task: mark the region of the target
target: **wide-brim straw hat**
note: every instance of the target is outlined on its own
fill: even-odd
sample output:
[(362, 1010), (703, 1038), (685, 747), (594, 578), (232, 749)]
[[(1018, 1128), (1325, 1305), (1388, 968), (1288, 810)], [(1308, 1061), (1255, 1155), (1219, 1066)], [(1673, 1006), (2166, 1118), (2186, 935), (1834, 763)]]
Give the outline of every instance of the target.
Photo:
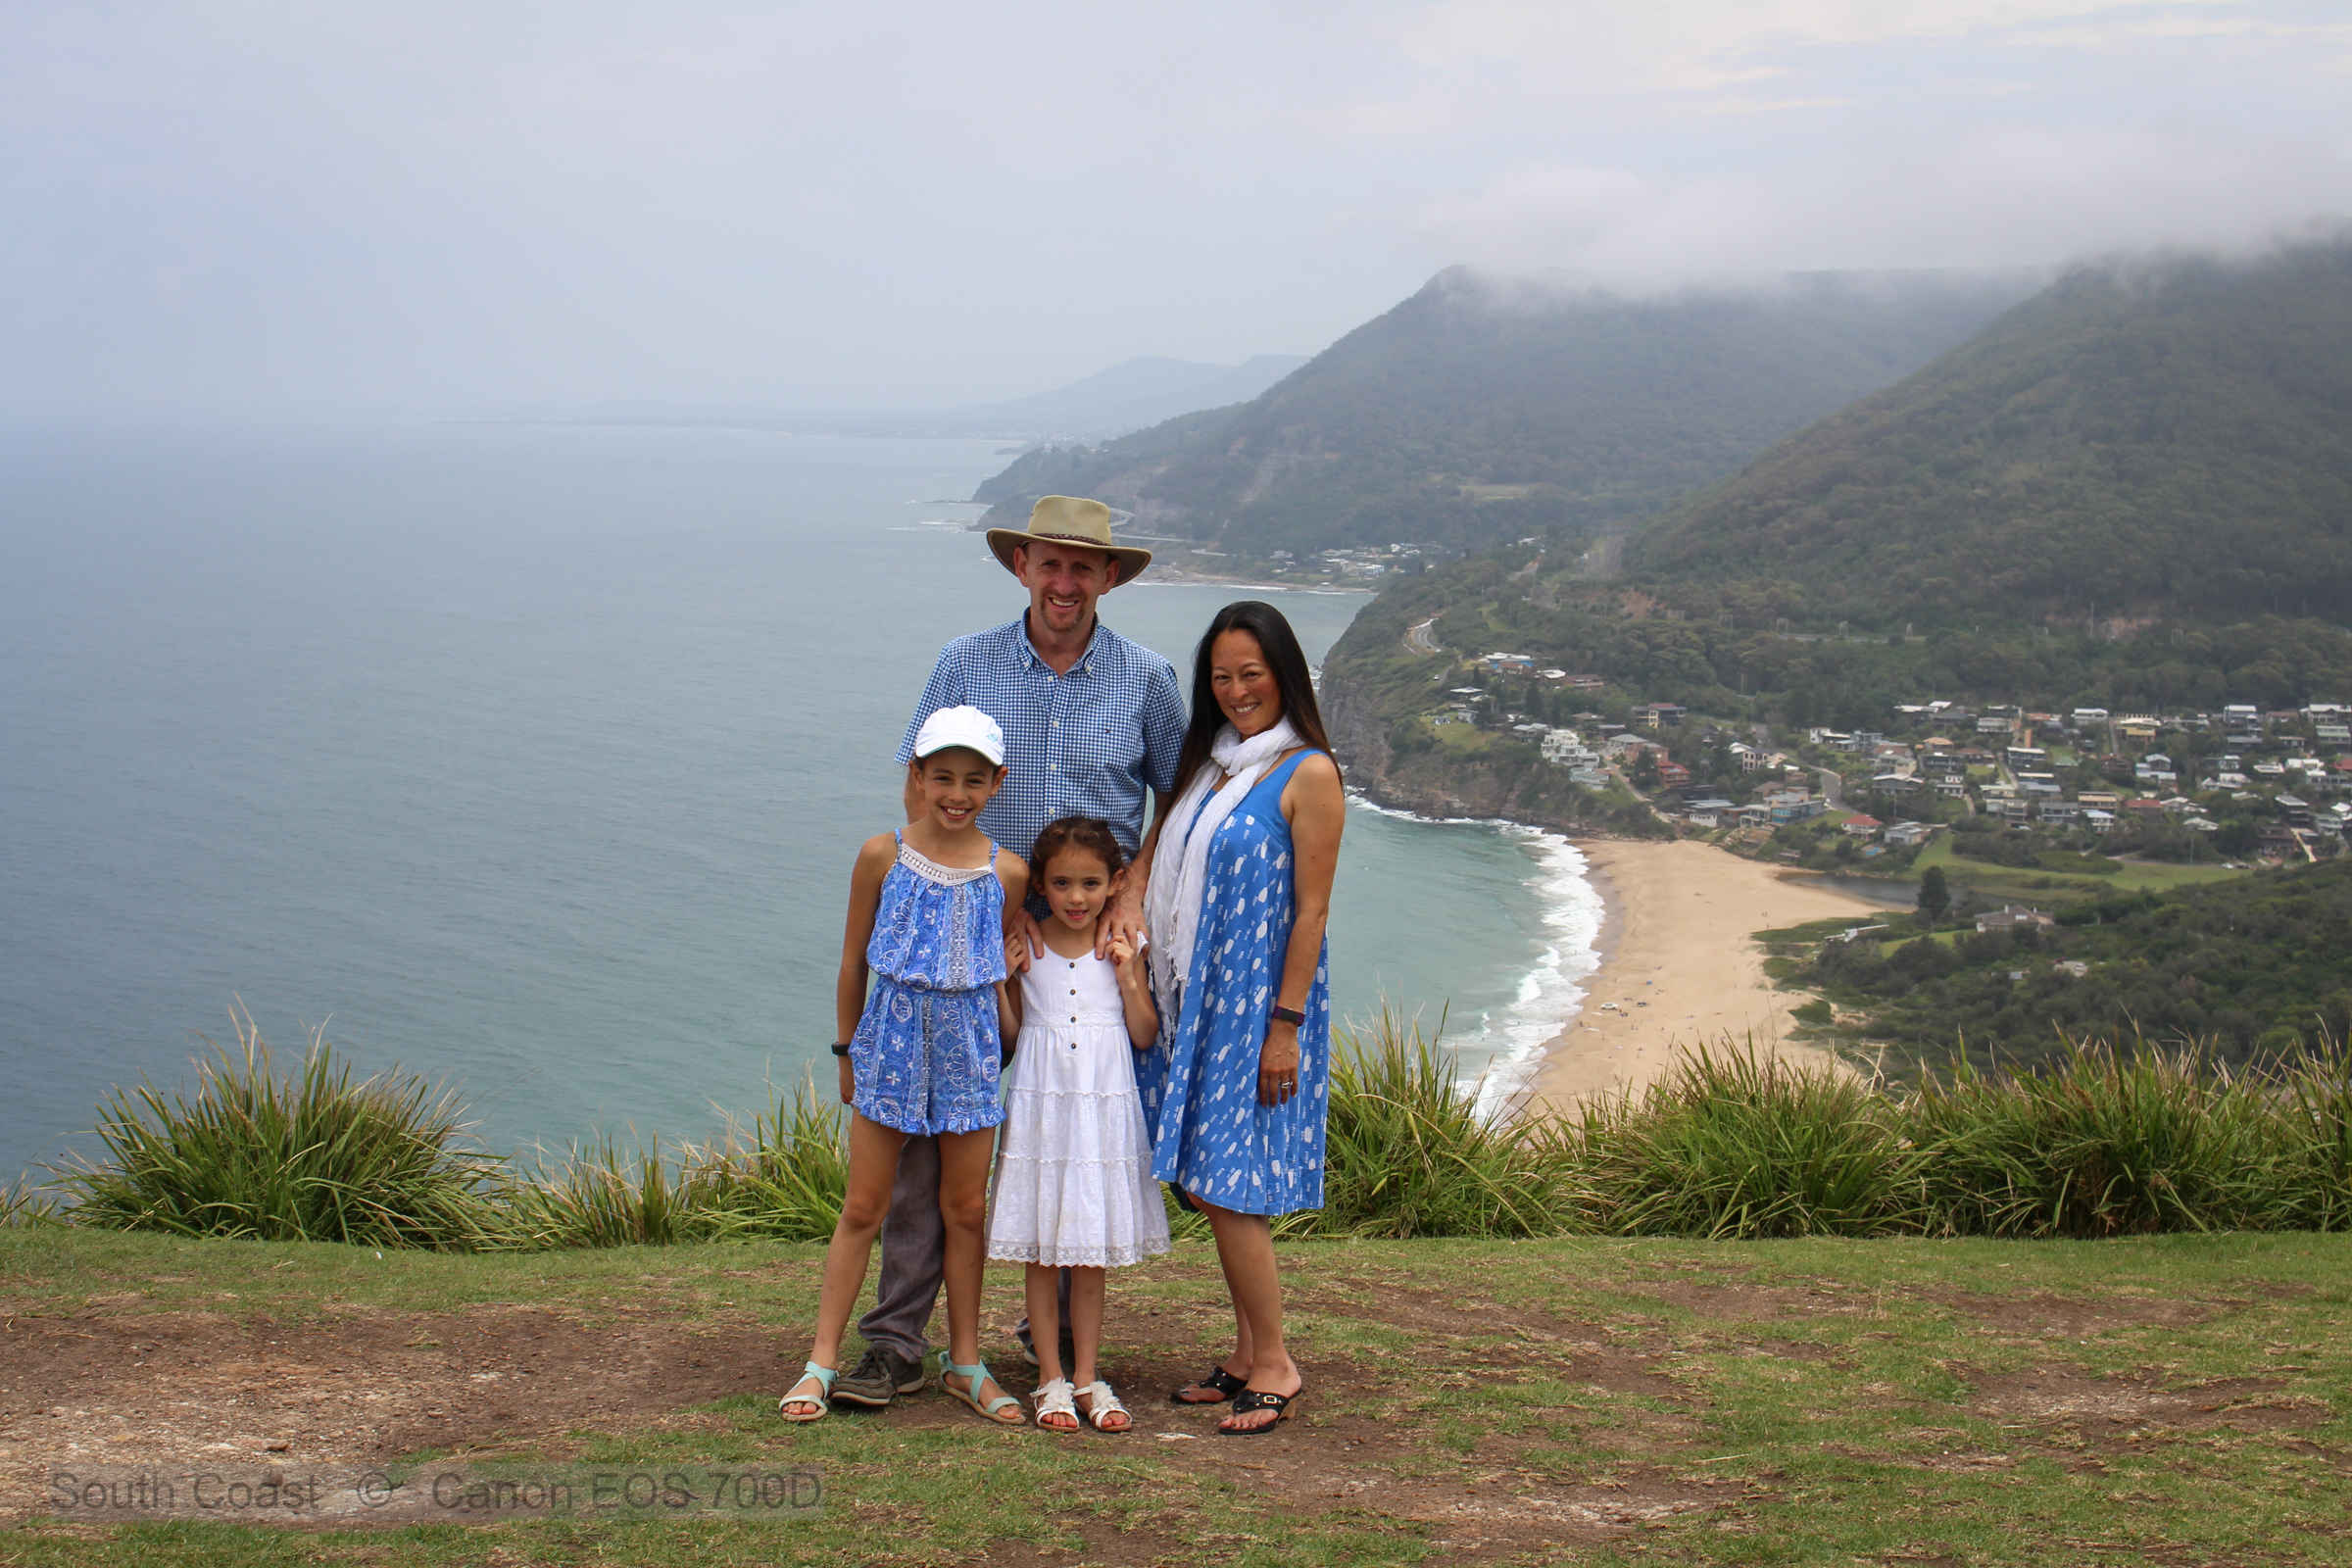
[(1113, 587), (1133, 580), (1151, 564), (1152, 551), (1113, 543), (1110, 524), (1111, 511), (1104, 503), (1090, 499), (1051, 495), (1040, 498), (1034, 505), (1027, 529), (992, 528), (985, 534), (990, 550), (1007, 570), (1013, 570), (1013, 551), (1020, 546), (1051, 542), (1079, 545), (1106, 553), (1118, 567)]

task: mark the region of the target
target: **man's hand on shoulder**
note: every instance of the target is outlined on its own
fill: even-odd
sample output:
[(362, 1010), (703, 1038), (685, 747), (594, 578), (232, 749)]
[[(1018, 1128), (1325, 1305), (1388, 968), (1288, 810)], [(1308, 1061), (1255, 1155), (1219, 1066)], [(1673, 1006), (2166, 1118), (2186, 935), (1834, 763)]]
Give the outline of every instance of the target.
[(1144, 917), (1144, 902), (1141, 894), (1131, 889), (1123, 889), (1112, 900), (1098, 923), (1095, 949), (1097, 956), (1109, 958), (1113, 942), (1123, 943), (1138, 953), (1147, 945)]

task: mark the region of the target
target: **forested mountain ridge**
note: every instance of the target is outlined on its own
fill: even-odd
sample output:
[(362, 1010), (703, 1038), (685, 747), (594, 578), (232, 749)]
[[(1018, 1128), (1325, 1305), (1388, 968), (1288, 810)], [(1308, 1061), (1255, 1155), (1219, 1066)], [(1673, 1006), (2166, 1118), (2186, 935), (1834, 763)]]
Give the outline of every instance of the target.
[(1682, 603), (1699, 583), (1726, 584), (1735, 597), (1768, 583), (1775, 619), (1877, 627), (1990, 620), (2083, 625), (2281, 614), (2352, 622), (2352, 236), (2237, 262), (2183, 257), (2079, 269), (1921, 371), (1785, 441), (1731, 480), (1634, 531), (1624, 558), (1631, 578)]
[[(1579, 532), (1504, 545), (1385, 583), (1326, 661), (1326, 710), (1346, 716), (1342, 747), (1376, 799), (1409, 786), (1403, 766), (1463, 681), (1496, 685), (1499, 706), (1536, 712), (1510, 678), (1479, 673), (1469, 662), (1497, 650), (1604, 684), (1614, 702), (1675, 701), (1713, 717), (1790, 727), (1881, 728), (1894, 705), (1937, 697), (2043, 709), (2197, 713), (2243, 702), (2274, 709), (2352, 697), (2352, 241), (2291, 246), (2254, 262), (2172, 260), (2076, 270), (1922, 371), (1779, 445), (1737, 477), (1631, 530), (1616, 562), (1599, 561)], [(1451, 757), (1474, 795), (1485, 760)], [(1551, 706), (1601, 708), (1600, 694)]]
[(1967, 336), (2026, 293), (2026, 280), (1939, 275), (1807, 274), (1743, 292), (1694, 290), (1647, 299), (1493, 278), (1454, 268), (1245, 405), (1189, 416), (1100, 446), (1032, 452), (976, 491), (999, 522), (1053, 491), (1092, 494), (1134, 512), (1143, 530), (1211, 540), (1240, 556), (1402, 541), (1468, 549), (1544, 530), (1617, 526), (1726, 475), (1787, 434), (1915, 368)]

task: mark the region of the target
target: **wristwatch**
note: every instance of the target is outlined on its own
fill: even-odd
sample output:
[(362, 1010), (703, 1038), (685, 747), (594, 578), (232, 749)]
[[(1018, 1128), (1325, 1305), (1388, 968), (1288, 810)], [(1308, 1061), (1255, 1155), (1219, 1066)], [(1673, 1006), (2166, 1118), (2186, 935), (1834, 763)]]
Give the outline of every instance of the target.
[(832, 1054), (838, 1057), (845, 1057), (849, 1055), (851, 1051), (851, 1043), (846, 1041), (832, 1043), (830, 1049)]
[(1306, 1017), (1302, 1010), (1276, 1004), (1270, 1008), (1270, 1014), (1273, 1018), (1288, 1022), (1297, 1027), (1302, 1027)]

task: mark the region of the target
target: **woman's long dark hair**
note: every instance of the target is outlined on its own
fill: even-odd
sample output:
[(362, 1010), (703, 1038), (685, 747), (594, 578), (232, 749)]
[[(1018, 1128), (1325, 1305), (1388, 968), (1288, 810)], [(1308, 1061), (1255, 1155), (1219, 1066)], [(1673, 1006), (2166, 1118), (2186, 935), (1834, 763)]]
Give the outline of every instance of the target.
[(1261, 601), (1238, 601), (1218, 611), (1198, 644), (1192, 687), (1190, 720), (1180, 755), (1176, 788), (1181, 792), (1200, 767), (1210, 761), (1213, 740), (1226, 721), (1212, 691), (1210, 671), (1212, 646), (1220, 635), (1231, 630), (1243, 630), (1254, 637), (1275, 679), (1283, 713), (1304, 743), (1328, 752), (1330, 745), (1319, 712), (1307, 661), (1289, 622), (1275, 607)]

